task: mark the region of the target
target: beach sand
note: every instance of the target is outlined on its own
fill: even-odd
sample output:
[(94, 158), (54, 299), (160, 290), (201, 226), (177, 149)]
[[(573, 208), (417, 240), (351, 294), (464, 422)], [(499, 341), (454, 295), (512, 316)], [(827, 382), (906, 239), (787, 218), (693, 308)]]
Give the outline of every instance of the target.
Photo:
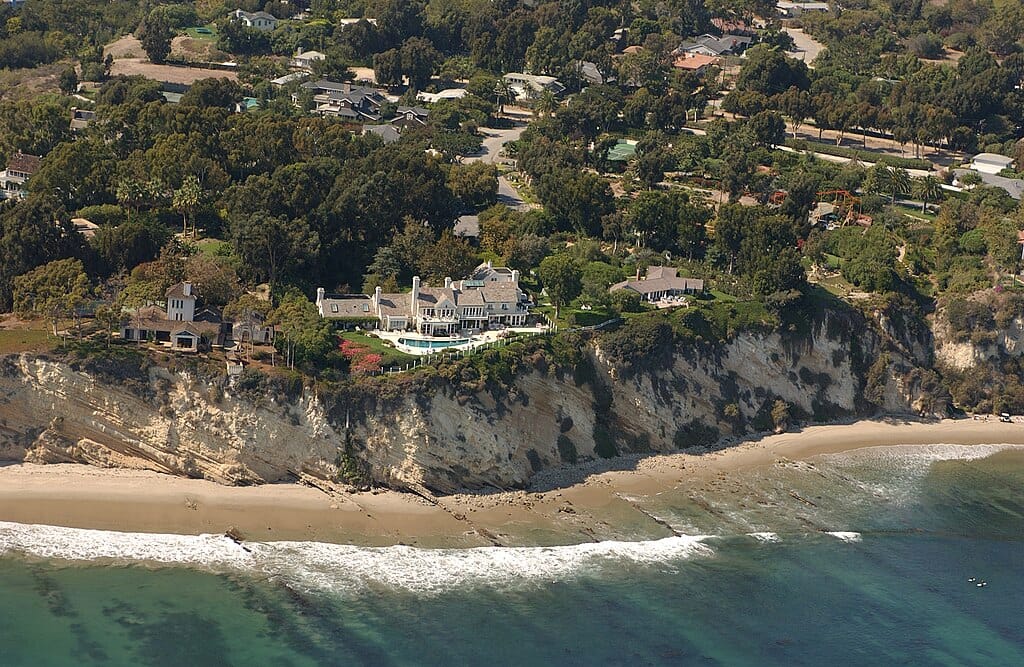
[(332, 495), (293, 483), (229, 488), (209, 481), (184, 479), (147, 471), (103, 469), (74, 464), (38, 465), (16, 463), (0, 467), (0, 521), (119, 531), (186, 534), (223, 533), (232, 527), (248, 540), (305, 540), (366, 545), (477, 546), (493, 544), (564, 543), (603, 539), (622, 534), (614, 524), (641, 526), (648, 534), (667, 529), (633, 505), (629, 499), (686, 487), (728, 482), (729, 473), (775, 463), (781, 459), (806, 460), (821, 455), (877, 446), (949, 444), (1024, 444), (1024, 424), (992, 421), (950, 420), (940, 422), (862, 421), (850, 424), (819, 426), (745, 442), (705, 454), (671, 454), (613, 461), (620, 469), (583, 468), (567, 472), (559, 478), (544, 477), (544, 492), (526, 491), (445, 496), (433, 504), (412, 494), (384, 491)]

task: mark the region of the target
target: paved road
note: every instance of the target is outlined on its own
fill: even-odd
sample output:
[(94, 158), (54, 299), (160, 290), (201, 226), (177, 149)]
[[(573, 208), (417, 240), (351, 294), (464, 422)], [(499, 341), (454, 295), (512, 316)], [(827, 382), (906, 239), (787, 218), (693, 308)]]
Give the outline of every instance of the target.
[[(479, 154), (465, 158), (464, 162), (475, 162), (480, 161), (490, 164), (512, 163), (500, 155), (501, 151), (505, 144), (517, 140), (526, 128), (526, 124), (522, 123), (508, 129), (486, 128), (480, 128), (479, 133), (485, 136), (482, 143), (482, 149)], [(517, 210), (530, 210), (531, 206), (524, 202), (512, 185), (502, 174), (498, 176), (498, 202)]]

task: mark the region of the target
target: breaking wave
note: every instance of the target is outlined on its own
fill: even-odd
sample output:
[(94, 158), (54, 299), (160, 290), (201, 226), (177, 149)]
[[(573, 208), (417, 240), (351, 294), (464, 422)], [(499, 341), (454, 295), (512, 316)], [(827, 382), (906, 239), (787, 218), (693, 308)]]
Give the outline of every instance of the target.
[(715, 553), (703, 542), (708, 536), (683, 536), (638, 542), (612, 541), (553, 547), (486, 547), (459, 549), (430, 549), (406, 546), (368, 547), (312, 542), (247, 542), (242, 545), (223, 535), (179, 535), (117, 532), (0, 522), (0, 555), (19, 554), (39, 558), (107, 564), (130, 564), (185, 565), (221, 573), (244, 572), (282, 581), (290, 585), (314, 591), (352, 591), (377, 587), (423, 593), (434, 593), (469, 585), (524, 586), (601, 572), (602, 568), (628, 566), (669, 566), (676, 560)]

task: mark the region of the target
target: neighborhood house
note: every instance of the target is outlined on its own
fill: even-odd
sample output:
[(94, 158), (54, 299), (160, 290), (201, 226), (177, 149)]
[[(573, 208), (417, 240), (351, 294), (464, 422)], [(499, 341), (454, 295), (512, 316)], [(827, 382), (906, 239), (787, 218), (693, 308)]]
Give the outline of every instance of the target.
[(25, 184), (33, 174), (37, 172), (40, 167), (42, 158), (19, 152), (11, 156), (4, 171), (0, 172), (0, 199), (23, 199), (27, 194)]
[(251, 13), (237, 8), (231, 15), (234, 20), (240, 23), (245, 27), (262, 31), (270, 31), (275, 29), (279, 20), (269, 13), (262, 11), (253, 12)]
[[(381, 120), (380, 109), (386, 98), (381, 92), (373, 88), (323, 80), (302, 83), (301, 88), (312, 92), (315, 112), (322, 116), (337, 117), (360, 121), (377, 121)], [(298, 95), (293, 95), (293, 102), (299, 103), (300, 99)]]
[(123, 340), (161, 343), (176, 351), (195, 352), (208, 346), (223, 347), (231, 340), (244, 343), (267, 344), (273, 342), (274, 328), (264, 324), (261, 316), (251, 313), (236, 323), (224, 322), (217, 310), (206, 308), (197, 310), (198, 294), (191, 283), (183, 282), (172, 286), (166, 292), (166, 307), (151, 305), (137, 309), (122, 330)]
[(610, 287), (608, 291), (630, 290), (641, 295), (642, 300), (652, 303), (671, 297), (704, 292), (704, 283), (702, 279), (678, 277), (678, 269), (672, 267), (658, 266), (650, 266), (645, 277), (641, 278), (638, 271), (635, 279), (623, 281)]
[(326, 319), (347, 320), (387, 331), (413, 330), (427, 336), (451, 336), (459, 333), (525, 325), (529, 311), (528, 298), (518, 285), (519, 271), (484, 263), (467, 278), (458, 282), (446, 277), (443, 287), (423, 286), (418, 276), (413, 278), (410, 293), (383, 293), (379, 286), (372, 295), (350, 295), (328, 296), (323, 288), (318, 289), (316, 303), (321, 316)]
[(534, 75), (522, 73), (506, 73), (503, 78), (509, 85), (517, 99), (531, 100), (536, 98), (546, 91), (558, 96), (565, 91), (565, 87), (555, 77), (540, 75)]

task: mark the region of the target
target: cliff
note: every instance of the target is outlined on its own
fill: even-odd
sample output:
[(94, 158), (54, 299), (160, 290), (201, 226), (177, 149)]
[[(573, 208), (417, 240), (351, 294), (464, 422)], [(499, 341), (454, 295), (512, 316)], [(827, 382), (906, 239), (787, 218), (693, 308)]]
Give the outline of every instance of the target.
[(930, 341), (901, 332), (879, 312), (873, 320), (849, 313), (826, 316), (803, 332), (740, 333), (724, 343), (670, 341), (643, 360), (624, 361), (611, 354), (598, 336), (585, 342), (579, 361), (570, 367), (536, 355), (504, 384), (468, 390), (436, 374), (421, 382), (392, 386), (386, 396), (356, 387), (322, 397), (308, 389), (291, 398), (225, 387), (192, 373), (153, 366), (139, 369), (126, 380), (63, 361), (28, 356), (8, 357), (0, 367), (0, 459), (145, 468), (178, 475), (199, 476), (230, 485), (310, 478), (339, 481), (359, 471), (381, 484), (448, 491), (460, 487), (525, 486), (535, 472), (579, 461), (636, 452), (663, 452), (710, 444), (721, 437), (772, 428), (772, 406), (783, 400), (792, 419), (823, 420), (878, 413), (914, 413), (943, 407), (921, 401), (927, 390), (922, 374)]

